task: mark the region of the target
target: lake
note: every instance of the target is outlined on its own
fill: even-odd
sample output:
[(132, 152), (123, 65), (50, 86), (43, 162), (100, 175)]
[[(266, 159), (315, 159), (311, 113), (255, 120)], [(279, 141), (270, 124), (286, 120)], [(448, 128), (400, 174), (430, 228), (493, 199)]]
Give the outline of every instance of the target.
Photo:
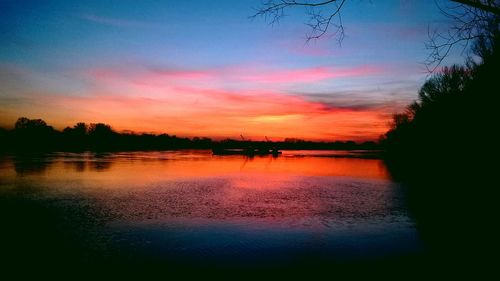
[(0, 197), (2, 201), (3, 242), (8, 249), (4, 257), (12, 261), (49, 260), (84, 263), (151, 263), (167, 265), (221, 267), (272, 267), (321, 264), (368, 263), (383, 260), (398, 260), (419, 255), (425, 249), (406, 205), (404, 188), (392, 180), (383, 162), (377, 159), (343, 158), (350, 152), (334, 151), (285, 151), (278, 157), (213, 156), (209, 150), (181, 150), (179, 151), (100, 153), (56, 153), (2, 156), (0, 162)]

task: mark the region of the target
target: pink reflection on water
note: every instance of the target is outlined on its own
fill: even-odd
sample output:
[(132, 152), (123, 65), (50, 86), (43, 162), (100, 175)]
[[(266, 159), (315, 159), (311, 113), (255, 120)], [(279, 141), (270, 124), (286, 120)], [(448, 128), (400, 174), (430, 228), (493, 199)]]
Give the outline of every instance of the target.
[(399, 207), (400, 202), (394, 199), (394, 193), (386, 169), (380, 160), (348, 158), (314, 157), (293, 157), (285, 153), (282, 158), (262, 157), (248, 158), (237, 156), (212, 156), (209, 151), (176, 151), (172, 152), (139, 152), (96, 155), (92, 154), (58, 154), (52, 156), (40, 173), (11, 175), (18, 182), (29, 181), (45, 188), (44, 193), (61, 198), (83, 197), (96, 202), (106, 215), (129, 222), (164, 221), (181, 218), (186, 219), (212, 219), (221, 220), (244, 219), (277, 221), (281, 220), (332, 221), (341, 218), (359, 218), (386, 215)]

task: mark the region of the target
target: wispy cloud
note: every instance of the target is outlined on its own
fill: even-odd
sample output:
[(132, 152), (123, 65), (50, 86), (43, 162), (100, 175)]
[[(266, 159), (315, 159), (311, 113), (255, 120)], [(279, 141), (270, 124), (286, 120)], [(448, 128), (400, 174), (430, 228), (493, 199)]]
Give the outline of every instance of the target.
[(362, 89), (344, 90), (325, 92), (295, 93), (308, 101), (322, 103), (326, 108), (339, 109), (344, 109), (354, 111), (363, 111), (370, 110), (384, 112), (388, 114), (394, 113), (403, 110), (406, 105), (412, 102), (415, 98), (416, 88), (409, 86), (400, 87), (396, 82), (395, 86), (388, 85), (383, 89), (375, 87), (371, 87)]
[(239, 79), (257, 83), (307, 83), (320, 81), (324, 80), (341, 78), (346, 77), (356, 77), (365, 76), (377, 73), (381, 71), (381, 68), (370, 66), (358, 66), (360, 67), (348, 68), (318, 67), (305, 68), (299, 69), (286, 69), (272, 70), (265, 72), (243, 74)]
[(172, 67), (163, 68), (157, 67), (145, 68), (137, 67), (114, 69), (92, 69), (88, 71), (88, 74), (98, 81), (106, 81), (107, 83), (118, 80), (121, 84), (125, 80), (140, 85), (145, 85), (156, 86), (177, 84), (178, 85), (213, 85), (230, 84), (245, 88), (246, 86), (251, 88), (272, 86), (276, 89), (295, 84), (308, 84), (326, 80), (345, 78), (354, 78), (367, 77), (379, 74), (387, 70), (380, 66), (364, 65), (352, 67), (334, 67), (326, 66), (295, 68), (290, 69), (265, 66), (245, 65), (238, 65), (235, 66), (200, 69), (183, 69)]
[(95, 23), (100, 24), (117, 27), (137, 27), (141, 28), (156, 27), (160, 27), (160, 25), (156, 23), (146, 22), (134, 20), (122, 19), (100, 16), (92, 14), (83, 14), (79, 15), (79, 17), (84, 20)]

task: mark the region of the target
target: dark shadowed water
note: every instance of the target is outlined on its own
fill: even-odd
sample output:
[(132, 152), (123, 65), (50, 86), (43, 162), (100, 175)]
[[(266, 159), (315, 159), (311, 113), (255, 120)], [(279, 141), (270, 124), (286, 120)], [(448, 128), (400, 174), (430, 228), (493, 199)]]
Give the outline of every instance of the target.
[(0, 164), (0, 196), (3, 200), (2, 215), (4, 221), (3, 243), (11, 245), (6, 255), (11, 259), (37, 258), (60, 260), (73, 259), (79, 262), (147, 262), (190, 265), (284, 266), (305, 263), (337, 263), (397, 258), (417, 255), (424, 250), (413, 221), (408, 212), (402, 187), (391, 180), (382, 160), (329, 157), (347, 153), (337, 152), (286, 151), (279, 157), (256, 157), (251, 159), (240, 156), (212, 156), (210, 151), (170, 151), (166, 152), (88, 153), (57, 153), (22, 156), (18, 155), (2, 156)]

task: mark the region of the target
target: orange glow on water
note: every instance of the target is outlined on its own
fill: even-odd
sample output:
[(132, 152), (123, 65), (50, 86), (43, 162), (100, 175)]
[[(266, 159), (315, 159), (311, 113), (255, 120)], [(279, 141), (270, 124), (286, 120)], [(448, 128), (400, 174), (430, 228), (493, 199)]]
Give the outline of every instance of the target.
[(4, 189), (31, 186), (30, 192), (38, 192), (42, 198), (86, 198), (85, 202), (94, 202), (103, 211), (120, 222), (134, 223), (165, 222), (191, 224), (195, 220), (245, 220), (252, 225), (260, 227), (262, 222), (267, 222), (274, 226), (287, 221), (302, 222), (306, 220), (321, 228), (317, 218), (326, 217), (334, 222), (354, 216), (366, 216), (367, 210), (374, 214), (387, 212), (388, 205), (387, 200), (391, 200), (392, 183), (381, 160), (323, 157), (326, 155), (306, 156), (312, 152), (286, 152), (278, 158), (264, 157), (247, 158), (238, 156), (212, 156), (210, 151), (194, 151), (138, 152), (103, 154), (87, 153), (62, 153), (31, 157), (14, 156), (0, 163), (0, 173)]
[[(94, 187), (123, 188), (145, 186), (152, 182), (188, 179), (196, 179), (200, 180), (223, 177), (232, 179), (234, 186), (245, 188), (285, 188), (296, 179), (302, 177), (333, 177), (360, 178), (378, 180), (388, 180), (389, 176), (384, 166), (380, 160), (348, 158), (314, 157), (295, 157), (285, 155), (277, 158), (265, 157), (246, 158), (239, 156), (212, 156), (210, 151), (196, 151), (192, 152), (181, 151), (175, 152), (122, 153), (105, 155), (97, 158), (93, 156), (73, 158), (72, 154), (66, 154), (61, 158), (55, 158), (50, 162), (21, 162), (11, 171), (23, 176), (56, 178), (60, 182), (91, 179)], [(2, 175), (9, 178), (8, 174)], [(14, 173), (10, 177), (16, 177)]]

